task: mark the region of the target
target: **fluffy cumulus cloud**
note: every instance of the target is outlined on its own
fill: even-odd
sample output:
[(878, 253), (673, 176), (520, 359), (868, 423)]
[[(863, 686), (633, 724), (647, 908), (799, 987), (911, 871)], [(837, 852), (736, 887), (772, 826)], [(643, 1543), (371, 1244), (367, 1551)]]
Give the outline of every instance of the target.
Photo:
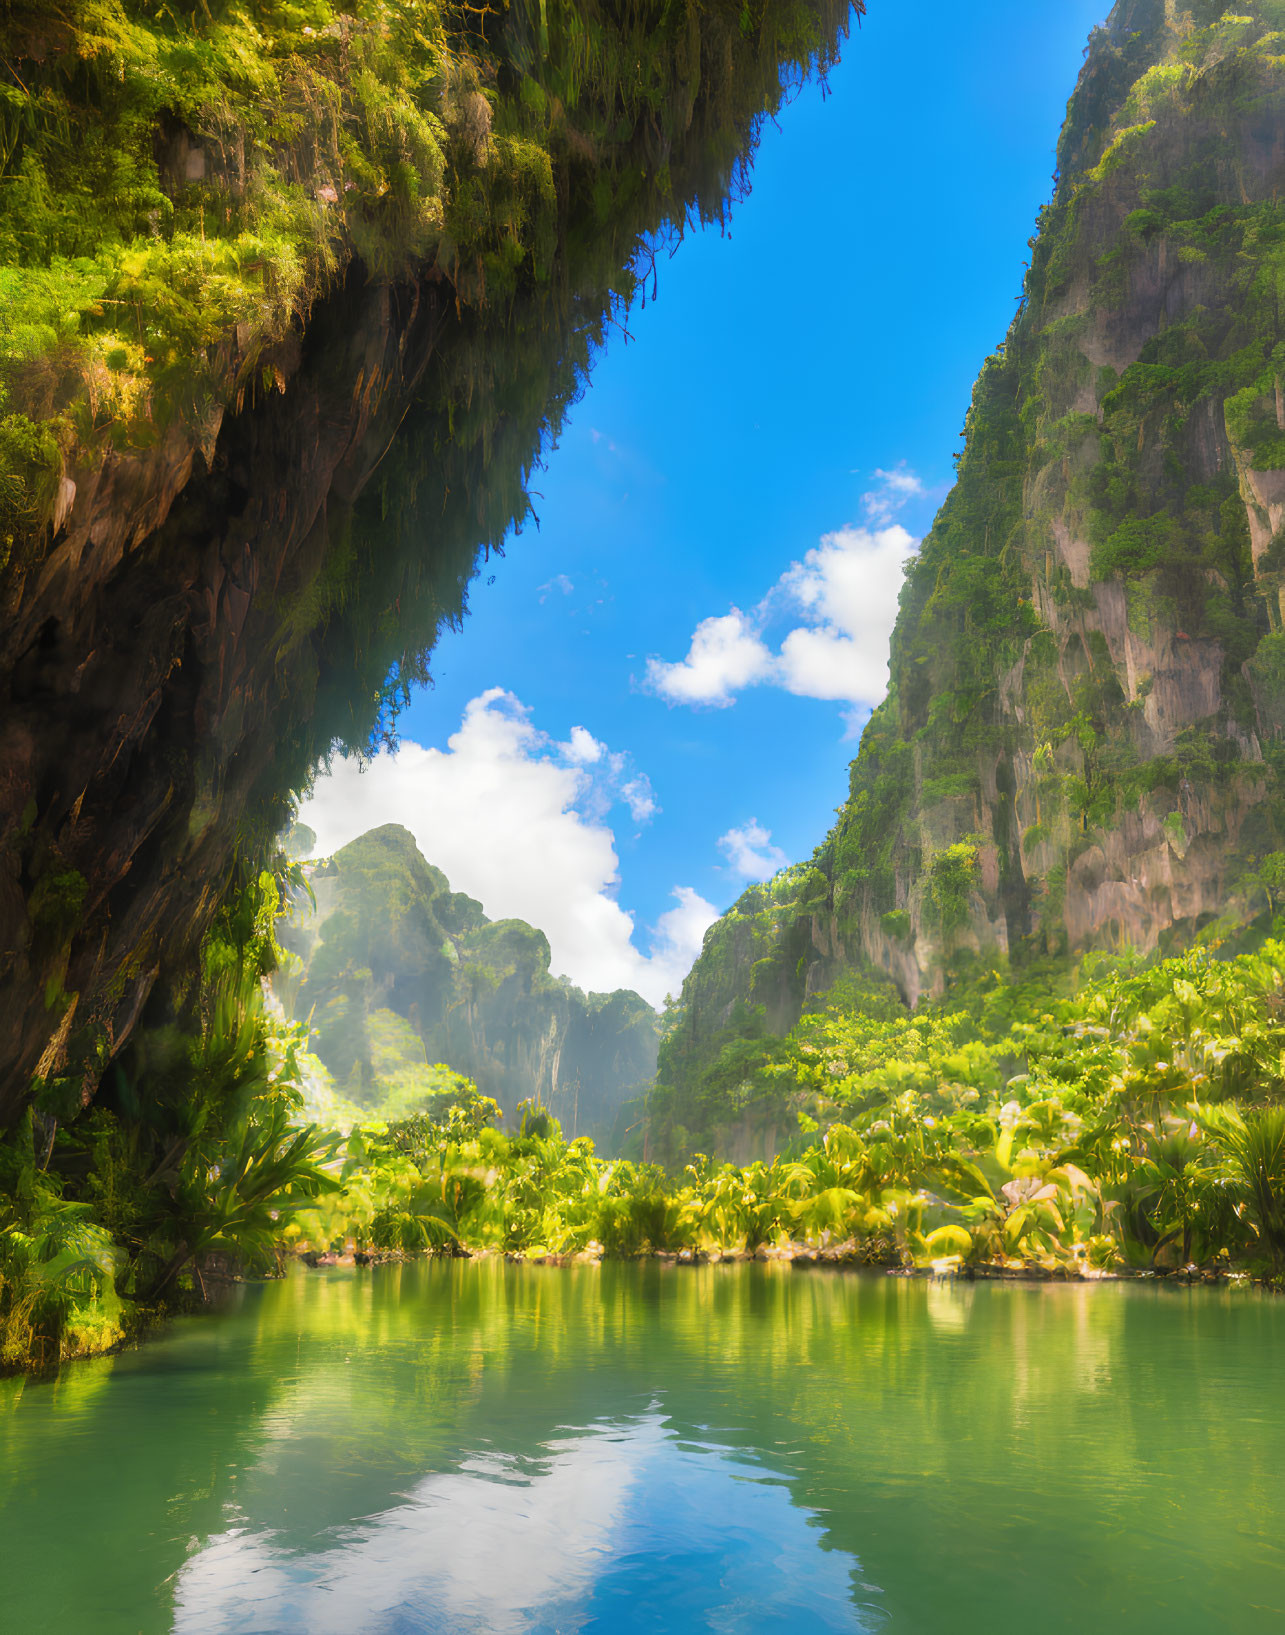
[(445, 751), (404, 740), (395, 755), (385, 751), (364, 765), (342, 760), (319, 779), (299, 818), (317, 833), (317, 854), (327, 855), (374, 826), (396, 822), (411, 831), (424, 855), (447, 874), (454, 888), (479, 899), (491, 918), (522, 918), (546, 931), (553, 953), (553, 968), (588, 990), (634, 988), (655, 1004), (677, 989), (717, 911), (689, 888), (678, 888), (678, 906), (660, 917), (645, 955), (634, 945), (635, 922), (614, 898), (618, 877), (614, 835), (606, 819), (622, 803), (639, 823), (657, 810), (647, 778), (582, 727), (574, 727), (566, 743), (558, 743), (537, 729), (520, 701), (497, 687), (472, 700)]
[(779, 582), (778, 593), (801, 612), (806, 622), (790, 631), (782, 641), (779, 663), (779, 683), (792, 693), (813, 698), (871, 705), (881, 700), (888, 681), (888, 643), (895, 620), (905, 564), (917, 542), (901, 525), (893, 524), (878, 531), (849, 527), (828, 535), (799, 563), (793, 564)]
[[(645, 686), (672, 704), (729, 706), (744, 688), (758, 684), (776, 685), (796, 695), (869, 708), (886, 692), (888, 648), (905, 567), (918, 542), (898, 523), (876, 528), (849, 526), (823, 537), (818, 547), (790, 566), (750, 615), (735, 608), (725, 615), (708, 618), (696, 627), (687, 657), (671, 663), (655, 657), (648, 661)], [(781, 631), (774, 650), (768, 637)]]
[(684, 660), (668, 663), (653, 657), (647, 661), (646, 686), (671, 702), (725, 706), (735, 702), (735, 694), (748, 685), (768, 678), (774, 664), (773, 655), (756, 632), (753, 620), (734, 607), (728, 614), (707, 618), (696, 627), (687, 656)]
[(718, 846), (727, 858), (731, 871), (747, 880), (762, 881), (769, 879), (788, 863), (785, 852), (771, 843), (771, 832), (751, 818), (743, 827), (729, 829), (718, 841)]
[(677, 905), (659, 917), (652, 942), (650, 960), (656, 978), (655, 991), (678, 996), (683, 981), (701, 951), (705, 933), (719, 916), (715, 907), (692, 888), (683, 886), (671, 892)]
[(590, 765), (601, 762), (605, 753), (605, 746), (598, 741), (582, 726), (577, 725), (572, 728), (568, 742), (563, 748), (567, 757), (573, 764)]

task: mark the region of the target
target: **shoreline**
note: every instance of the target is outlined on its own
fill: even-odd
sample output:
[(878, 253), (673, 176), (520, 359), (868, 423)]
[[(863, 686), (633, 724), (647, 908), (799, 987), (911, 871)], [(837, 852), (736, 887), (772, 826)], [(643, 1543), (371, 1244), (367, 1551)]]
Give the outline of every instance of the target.
[(1136, 1268), (1120, 1266), (1104, 1269), (1073, 1265), (933, 1264), (918, 1266), (869, 1258), (844, 1245), (820, 1247), (791, 1244), (747, 1250), (679, 1251), (647, 1250), (629, 1255), (613, 1255), (593, 1249), (538, 1255), (489, 1247), (410, 1251), (394, 1250), (353, 1250), (341, 1254), (304, 1251), (288, 1256), (309, 1269), (362, 1268), (427, 1260), (501, 1260), (509, 1264), (559, 1268), (588, 1265), (652, 1263), (686, 1267), (721, 1265), (782, 1265), (801, 1270), (863, 1271), (888, 1277), (956, 1282), (1065, 1283), (1155, 1282), (1186, 1287), (1251, 1287), (1280, 1293), (1280, 1284), (1270, 1278), (1237, 1268), (1177, 1267)]
[[(1184, 1288), (1251, 1289), (1273, 1294), (1283, 1292), (1281, 1282), (1237, 1268), (1112, 1268), (1108, 1270), (1071, 1266), (942, 1265), (910, 1266), (865, 1258), (843, 1245), (818, 1248), (801, 1244), (747, 1250), (711, 1251), (644, 1251), (630, 1255), (609, 1255), (593, 1249), (536, 1256), (488, 1247), (448, 1250), (352, 1250), (339, 1254), (297, 1250), (286, 1253), (279, 1275), (241, 1276), (224, 1272), (212, 1280), (226, 1297), (233, 1289), (280, 1281), (293, 1263), (307, 1270), (364, 1269), (429, 1260), (502, 1261), (506, 1264), (557, 1269), (584, 1266), (653, 1264), (678, 1268), (757, 1265), (787, 1267), (792, 1270), (858, 1272), (890, 1278), (957, 1283), (1001, 1283), (1015, 1285), (1124, 1283), (1145, 1282)], [(42, 1366), (10, 1366), (0, 1370), (0, 1383), (15, 1379), (53, 1380), (63, 1368), (142, 1348), (178, 1318), (216, 1315), (225, 1301), (219, 1297), (159, 1309), (135, 1310), (125, 1333), (103, 1349), (79, 1350)]]
[[(224, 1276), (219, 1279), (225, 1297), (233, 1289), (282, 1281), (292, 1263), (306, 1270), (364, 1269), (434, 1260), (502, 1261), (509, 1265), (562, 1269), (584, 1266), (653, 1264), (674, 1267), (770, 1265), (793, 1269), (853, 1272), (912, 1281), (1024, 1285), (1152, 1282), (1166, 1287), (1254, 1290), (1272, 1294), (1283, 1292), (1281, 1284), (1247, 1271), (1194, 1268), (1116, 1268), (1100, 1271), (1093, 1268), (983, 1265), (951, 1267), (910, 1267), (856, 1257), (839, 1249), (817, 1249), (801, 1246), (757, 1251), (646, 1251), (632, 1255), (607, 1255), (589, 1251), (537, 1256), (485, 1247), (457, 1252), (378, 1250), (319, 1255), (309, 1251), (289, 1253), (279, 1276)], [(127, 1333), (102, 1350), (82, 1350), (40, 1367), (11, 1366), (0, 1371), (0, 1386), (15, 1380), (54, 1381), (63, 1369), (144, 1348), (178, 1318), (216, 1316), (225, 1301), (217, 1299), (138, 1314)]]

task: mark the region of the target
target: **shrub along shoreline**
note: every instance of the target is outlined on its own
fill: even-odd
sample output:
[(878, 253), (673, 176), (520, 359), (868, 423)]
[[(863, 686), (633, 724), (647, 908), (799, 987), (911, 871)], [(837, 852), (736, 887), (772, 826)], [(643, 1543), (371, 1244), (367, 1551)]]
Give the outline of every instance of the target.
[(681, 1169), (598, 1155), (588, 1140), (567, 1141), (547, 1111), (527, 1105), (512, 1133), (499, 1129), (495, 1104), (473, 1094), (400, 1123), (353, 1130), (337, 1171), (338, 1188), (298, 1211), (284, 1237), (317, 1249), (497, 1251), (545, 1261), (595, 1250), (612, 1259), (652, 1252), (707, 1260), (743, 1256), (1006, 1276), (1241, 1275), (1275, 1286), (1285, 1272), (1285, 945), (1273, 940), (1226, 959), (1204, 948), (1167, 961), (1103, 960), (1087, 963), (1073, 992), (991, 980), (948, 1003), (914, 1013), (848, 990), (832, 990), (786, 1040), (764, 1040), (759, 1063), (742, 1063), (747, 1097), (772, 1091), (800, 1132), (775, 1159), (739, 1166), (695, 1153)]
[(200, 1031), (157, 1041), (153, 1085), (169, 1088), (143, 1102), (127, 1083), (64, 1127), (33, 1113), (0, 1150), (0, 1371), (39, 1370), (120, 1347), (171, 1312), (205, 1303), (208, 1278), (279, 1273), (289, 1257), (377, 1259), (418, 1254), (495, 1255), (554, 1265), (649, 1256), (682, 1265), (751, 1260), (981, 1278), (1081, 1279), (1127, 1276), (1285, 1285), (1285, 943), (1225, 958), (1203, 948), (1159, 963), (1122, 959), (1086, 965), (1074, 990), (992, 980), (915, 1014), (846, 990), (833, 990), (787, 1039), (763, 1042), (778, 1104), (799, 1132), (773, 1160), (738, 1165), (695, 1153), (681, 1167), (599, 1156), (589, 1138), (567, 1140), (549, 1111), (528, 1103), (507, 1131), (498, 1105), (463, 1080), (411, 1118), (335, 1132), (300, 1125), (302, 1032), (275, 1021), (260, 1000), (278, 888), (263, 876), (254, 911), (209, 944)]
[(859, 1245), (851, 1241), (820, 1246), (798, 1241), (759, 1246), (755, 1249), (668, 1250), (646, 1249), (631, 1255), (607, 1256), (598, 1245), (572, 1252), (536, 1255), (492, 1249), (366, 1250), (337, 1252), (296, 1249), (287, 1259), (312, 1269), (365, 1268), (405, 1264), (424, 1259), (504, 1260), (508, 1264), (555, 1268), (653, 1262), (668, 1266), (696, 1268), (753, 1264), (853, 1272), (910, 1279), (958, 1280), (968, 1282), (1102, 1282), (1153, 1281), (1166, 1286), (1198, 1286), (1262, 1287), (1275, 1292), (1285, 1292), (1282, 1282), (1234, 1268), (1188, 1266), (1143, 1269), (1121, 1266), (1106, 1271), (1067, 1263), (1049, 1267), (1029, 1262), (961, 1264), (955, 1261), (908, 1266), (871, 1261)]

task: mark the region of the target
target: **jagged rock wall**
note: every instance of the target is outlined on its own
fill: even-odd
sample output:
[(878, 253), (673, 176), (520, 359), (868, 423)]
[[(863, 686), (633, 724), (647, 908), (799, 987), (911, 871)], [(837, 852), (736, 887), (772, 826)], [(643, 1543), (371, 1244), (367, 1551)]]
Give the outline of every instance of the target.
[(956, 484), (909, 572), (891, 648), (889, 696), (867, 726), (838, 823), (813, 860), (749, 891), (713, 930), (684, 990), (682, 1017), (662, 1055), (662, 1082), (691, 1086), (729, 1037), (790, 1027), (808, 997), (858, 967), (889, 975), (912, 1005), (979, 963), (1004, 967), (1090, 948), (1147, 950), (1187, 940), (1215, 920), (1244, 921), (1265, 904), (1256, 864), (1281, 846), (1285, 641), (1281, 629), (1285, 555), (1285, 209), (1285, 8), (1275, 0), (1239, 7), (1124, 0), (1093, 36), (1060, 143), (1058, 184), (1033, 243), (1021, 308), (1004, 347), (985, 364), (969, 412)]
[[(560, 1118), (566, 1132), (608, 1140), (623, 1103), (642, 1092), (654, 1077), (660, 1029), (659, 1015), (636, 993), (587, 994), (550, 974), (550, 948), (544, 933), (519, 920), (489, 921), (476, 901), (452, 890), (446, 876), (424, 860), (408, 831), (388, 824), (361, 836), (323, 863), (307, 866), (316, 909), (298, 895), (280, 937), (299, 962), (278, 973), (273, 985), (292, 1019), (308, 1024), (312, 1047), (347, 1100), (377, 1115), (386, 1112), (389, 1095), (414, 1090), (414, 1069), (442, 1063), (472, 1079), (512, 1117), (519, 1102), (534, 1098)], [(408, 1029), (389, 1028), (389, 1012), (410, 1024)], [(418, 1074), (431, 1094), (432, 1077)]]
[[(775, 0), (614, 8), (578, 3), (379, 8), (314, 27), (298, 11), (261, 16), (253, 5), (183, 18), (127, 0), (56, 8), (15, 0), (0, 19), (6, 67), (35, 112), (16, 123), (0, 238), (13, 305), (0, 325), (0, 1127), (37, 1094), (51, 1116), (72, 1116), (143, 1017), (193, 1022), (195, 950), (231, 884), (262, 866), (312, 768), (336, 741), (356, 748), (377, 737), (399, 690), (421, 678), (440, 623), (458, 618), (475, 561), (527, 517), (526, 472), (580, 388), (609, 314), (636, 287), (630, 264), (650, 235), (721, 213), (767, 115), (793, 80), (832, 59), (850, 9), (847, 0)], [(254, 76), (240, 72), (247, 30), (264, 56)], [(49, 290), (69, 295), (50, 321)]]

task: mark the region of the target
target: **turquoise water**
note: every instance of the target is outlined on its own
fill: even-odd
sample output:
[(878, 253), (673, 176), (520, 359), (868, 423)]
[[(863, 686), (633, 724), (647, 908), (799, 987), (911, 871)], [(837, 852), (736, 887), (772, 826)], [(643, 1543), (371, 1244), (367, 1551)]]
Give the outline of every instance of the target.
[(67, 1368), (55, 1383), (0, 1383), (0, 1629), (7, 1635), (455, 1635), (824, 1631), (1176, 1635), (1285, 1630), (1285, 1425), (1278, 1374), (1285, 1334), (1285, 1302), (1249, 1293), (1132, 1286), (969, 1286), (754, 1266), (547, 1268), (453, 1262), (313, 1273), (246, 1290), (228, 1313), (185, 1321), (137, 1352)]

